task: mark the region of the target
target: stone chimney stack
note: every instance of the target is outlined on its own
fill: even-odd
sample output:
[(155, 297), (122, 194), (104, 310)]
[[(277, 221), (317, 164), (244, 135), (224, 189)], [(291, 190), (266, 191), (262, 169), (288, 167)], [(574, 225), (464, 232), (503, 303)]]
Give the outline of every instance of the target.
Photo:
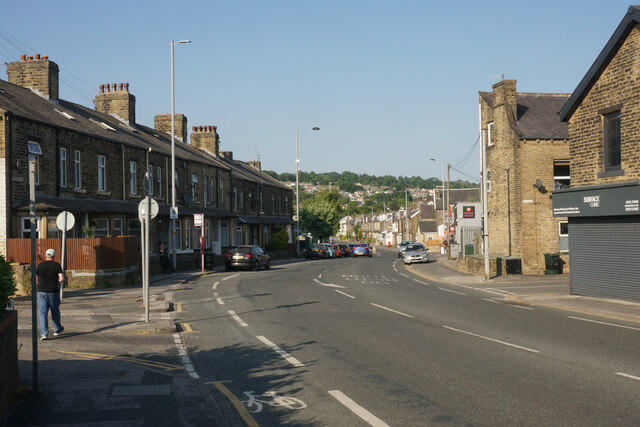
[(215, 157), (220, 156), (219, 147), (220, 141), (216, 126), (193, 126), (191, 136), (191, 145), (206, 152)]
[(32, 89), (33, 90), (50, 100), (55, 101), (59, 101), (59, 67), (55, 62), (49, 61), (48, 56), (41, 56), (36, 53), (35, 58), (31, 56), (21, 55), (20, 61), (9, 63), (7, 66), (8, 81), (13, 84)]
[(219, 151), (219, 152), (220, 157), (227, 158), (225, 159), (233, 160), (233, 152), (231, 151)]
[(261, 171), (261, 161), (257, 160), (253, 160), (255, 161), (248, 161), (247, 163), (251, 166), (258, 170), (259, 171)]
[[(175, 114), (175, 138), (185, 143), (187, 142), (187, 117), (182, 114)], [(154, 126), (157, 131), (166, 133), (171, 135), (171, 114), (162, 114), (154, 116)]]
[(99, 85), (100, 93), (95, 98), (95, 109), (99, 112), (109, 114), (115, 114), (130, 124), (135, 124), (135, 96), (129, 93), (129, 83), (111, 84), (107, 83)]
[(494, 108), (505, 105), (505, 104), (509, 105), (512, 109), (514, 119), (517, 119), (517, 109), (516, 86), (516, 80), (502, 80), (492, 86), (494, 97)]

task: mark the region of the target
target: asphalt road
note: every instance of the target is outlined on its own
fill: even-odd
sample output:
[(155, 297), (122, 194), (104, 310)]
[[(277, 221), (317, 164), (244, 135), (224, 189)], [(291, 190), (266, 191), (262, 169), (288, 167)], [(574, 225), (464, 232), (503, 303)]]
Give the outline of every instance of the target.
[(180, 309), (177, 320), (183, 327), (183, 344), (193, 368), (192, 374), (202, 380), (220, 403), (228, 419), (236, 420), (238, 424), (327, 426), (358, 425), (617, 425), (640, 426), (640, 330), (635, 323), (607, 322), (551, 309), (509, 304), (494, 293), (432, 282), (409, 273), (391, 251), (382, 251), (373, 258), (322, 260), (275, 266), (270, 270), (229, 272), (206, 277), (176, 293)]

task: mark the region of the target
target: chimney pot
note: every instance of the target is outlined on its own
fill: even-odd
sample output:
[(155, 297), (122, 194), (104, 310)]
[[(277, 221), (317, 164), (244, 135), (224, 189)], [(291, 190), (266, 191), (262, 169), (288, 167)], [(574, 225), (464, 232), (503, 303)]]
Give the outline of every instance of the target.
[(125, 83), (124, 86), (125, 89), (128, 93), (129, 89), (129, 83)]
[(115, 92), (117, 91), (117, 83), (112, 83), (112, 91)]
[(42, 60), (46, 60), (44, 61), (48, 60), (48, 56), (42, 56)]
[(194, 126), (192, 126), (192, 132), (195, 132), (196, 131), (196, 127)]
[(36, 60), (40, 60), (40, 55), (38, 52), (36, 55), (35, 53), (35, 58)]
[(103, 93), (104, 91), (104, 84), (100, 84), (99, 87), (99, 93)]
[(33, 57), (32, 56), (28, 56), (27, 59), (27, 61), (32, 61), (33, 59)]
[(123, 83), (119, 83), (119, 90), (122, 91), (123, 91), (124, 87), (124, 84)]
[(26, 56), (27, 55), (24, 54), (20, 55), (20, 59), (21, 61), (25, 61), (26, 60)]

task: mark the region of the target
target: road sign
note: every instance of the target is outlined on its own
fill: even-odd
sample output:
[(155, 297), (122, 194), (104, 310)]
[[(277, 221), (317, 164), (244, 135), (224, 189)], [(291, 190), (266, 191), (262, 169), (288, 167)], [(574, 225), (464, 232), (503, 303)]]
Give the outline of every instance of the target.
[(73, 214), (67, 211), (62, 211), (58, 216), (56, 220), (56, 225), (59, 230), (64, 231), (69, 231), (74, 227), (75, 223), (75, 219)]
[(201, 227), (203, 226), (204, 218), (204, 214), (202, 213), (198, 213), (194, 214), (194, 227)]
[[(145, 197), (140, 203), (138, 207), (138, 215), (140, 220), (146, 219), (147, 213), (147, 207), (149, 203)], [(159, 207), (157, 203), (154, 199), (150, 199), (150, 218), (155, 218), (158, 212)]]
[(171, 220), (175, 220), (178, 219), (178, 207), (170, 207), (170, 218)]

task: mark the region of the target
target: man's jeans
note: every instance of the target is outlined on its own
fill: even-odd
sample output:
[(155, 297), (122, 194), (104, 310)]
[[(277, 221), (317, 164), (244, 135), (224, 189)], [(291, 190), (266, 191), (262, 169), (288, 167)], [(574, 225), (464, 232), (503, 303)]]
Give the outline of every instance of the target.
[(49, 327), (48, 322), (48, 311), (51, 310), (51, 315), (52, 325), (55, 333), (61, 332), (62, 328), (60, 317), (60, 298), (58, 292), (51, 293), (47, 292), (38, 292), (38, 303), (40, 323), (40, 337), (47, 336)]

